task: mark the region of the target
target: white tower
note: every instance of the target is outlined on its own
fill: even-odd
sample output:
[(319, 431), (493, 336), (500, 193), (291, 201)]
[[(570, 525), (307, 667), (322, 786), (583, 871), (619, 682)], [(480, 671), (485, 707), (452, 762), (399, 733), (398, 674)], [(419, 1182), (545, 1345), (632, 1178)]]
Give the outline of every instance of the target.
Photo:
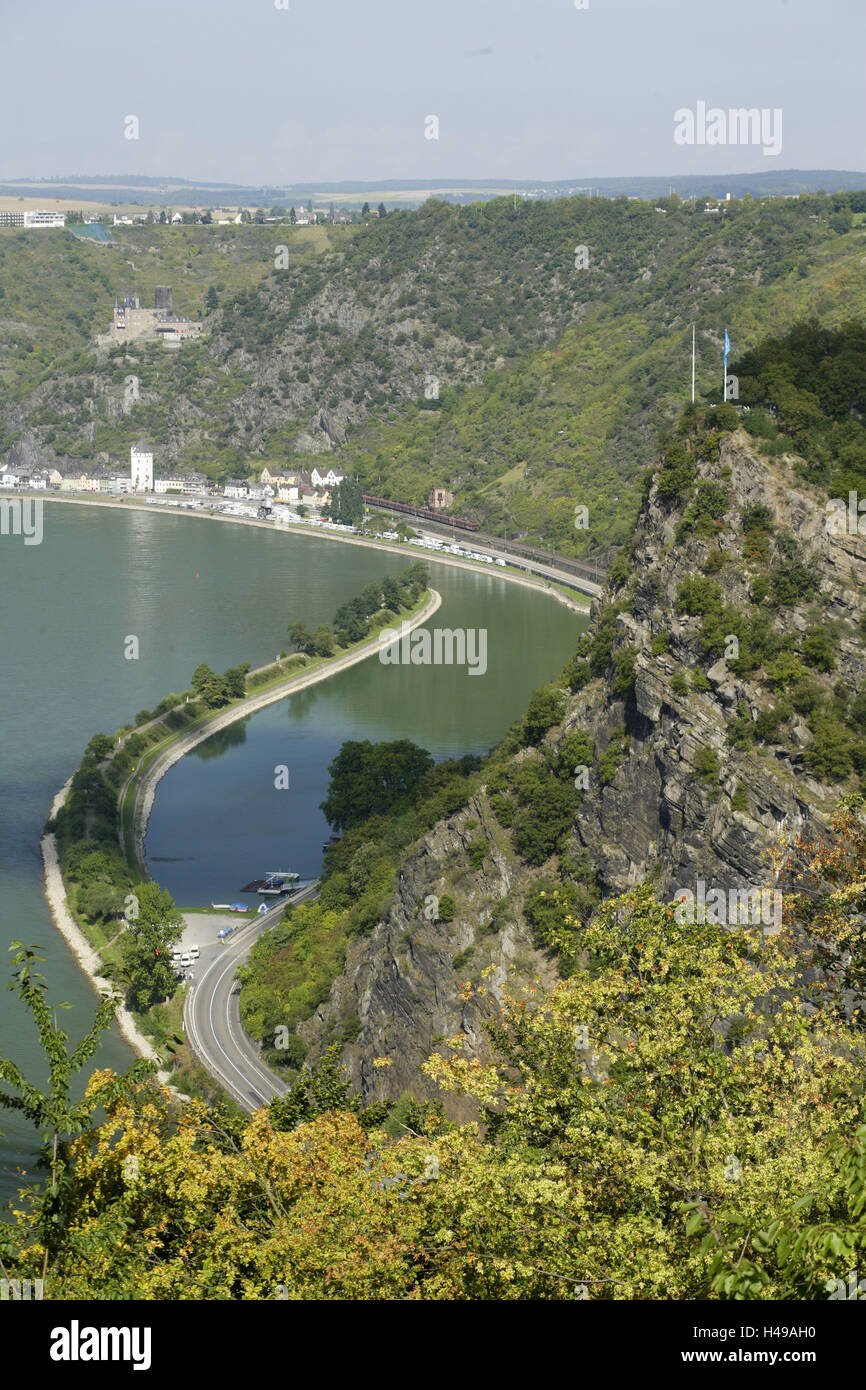
[(153, 492), (153, 450), (151, 446), (142, 441), (131, 447), (131, 483), (133, 491)]

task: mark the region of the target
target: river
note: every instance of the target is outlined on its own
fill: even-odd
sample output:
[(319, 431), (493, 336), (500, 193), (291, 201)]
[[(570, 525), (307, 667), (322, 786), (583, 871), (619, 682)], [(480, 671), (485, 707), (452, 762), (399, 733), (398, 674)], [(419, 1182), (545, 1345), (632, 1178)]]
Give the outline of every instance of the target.
[[(42, 946), (50, 999), (73, 1005), (60, 1016), (74, 1041), (87, 1029), (96, 997), (51, 921), (42, 892), (39, 838), (53, 795), (74, 769), (92, 733), (112, 731), (170, 691), (184, 689), (201, 660), (219, 671), (242, 660), (261, 665), (287, 646), (287, 627), (299, 618), (313, 629), (366, 583), (419, 557), (413, 548), (404, 556), (309, 536), (148, 512), (46, 502), (42, 545), (25, 546), (21, 537), (0, 537), (2, 761), (0, 765), (0, 931), (4, 949), (14, 938)], [(524, 709), (529, 691), (560, 672), (587, 620), (540, 593), (511, 583), (499, 576), (435, 564), (432, 581), (444, 599), (432, 626), (487, 629), (487, 671), (472, 677), (466, 667), (386, 667), (375, 658), (259, 713), (206, 743), (170, 770), (158, 789), (146, 845), (151, 870), (183, 907), (237, 899), (243, 883), (267, 869), (290, 869), (315, 877), (328, 828), (317, 806), (327, 787), (327, 765), (345, 739), (412, 738), (438, 758), (491, 747)], [(35, 1031), (18, 1000), (4, 989), (0, 1023), (0, 1054), (14, 1059), (35, 1083), (44, 1085), (46, 1069)], [(31, 1168), (36, 1146), (31, 1128), (10, 1111), (0, 1111), (0, 1198), (7, 1200), (20, 1183), (17, 1168)], [(92, 1063), (122, 1069), (132, 1058), (128, 1047), (113, 1029)], [(288, 789), (275, 788), (277, 766), (288, 768)], [(131, 635), (138, 639), (138, 659), (126, 659)]]

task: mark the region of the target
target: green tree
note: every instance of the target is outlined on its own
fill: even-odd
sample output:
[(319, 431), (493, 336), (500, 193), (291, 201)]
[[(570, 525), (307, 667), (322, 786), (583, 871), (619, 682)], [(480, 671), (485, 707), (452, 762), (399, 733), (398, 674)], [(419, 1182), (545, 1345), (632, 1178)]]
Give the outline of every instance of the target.
[(313, 636), (313, 650), (316, 656), (328, 658), (334, 654), (336, 644), (336, 640), (333, 633), (327, 625), (320, 625)]
[(329, 768), (330, 780), (328, 794), (321, 807), (329, 823), (336, 829), (341, 830), (360, 823), (373, 814), (382, 814), (407, 801), (423, 778), (434, 765), (429, 753), (408, 740), (399, 740), (374, 744), (366, 741), (345, 741)]
[(140, 1013), (171, 995), (175, 987), (175, 980), (170, 958), (171, 947), (180, 940), (184, 927), (183, 919), (170, 894), (156, 883), (146, 882), (136, 888), (134, 909), (127, 918), (128, 925), (122, 941), (123, 967), (128, 986), (127, 993), (129, 1006)]
[[(45, 961), (36, 948), (13, 940), (9, 948), (12, 953), (13, 981), (9, 983), (33, 1019), (49, 1071), (49, 1087), (43, 1092), (27, 1080), (20, 1068), (10, 1060), (0, 1059), (0, 1079), (13, 1089), (0, 1089), (0, 1106), (24, 1117), (38, 1130), (42, 1141), (41, 1158), (49, 1173), (47, 1185), (34, 1196), (32, 1215), (34, 1234), (38, 1243), (33, 1253), (41, 1256), (42, 1278), (66, 1236), (71, 1209), (68, 1143), (77, 1134), (88, 1138), (95, 1131), (102, 1108), (127, 1095), (157, 1068), (154, 1062), (138, 1060), (121, 1077), (109, 1073), (81, 1099), (74, 1102), (70, 1094), (73, 1079), (95, 1053), (103, 1033), (110, 1027), (116, 1012), (118, 997), (104, 993), (89, 1030), (70, 1054), (68, 1047), (69, 1035), (57, 1026), (56, 1010), (47, 1001), (47, 983), (35, 967)], [(72, 1007), (64, 1002), (56, 1007), (66, 1009)]]
[(314, 640), (305, 623), (297, 621), (288, 628), (289, 639), (296, 650), (307, 655), (312, 655), (314, 651)]

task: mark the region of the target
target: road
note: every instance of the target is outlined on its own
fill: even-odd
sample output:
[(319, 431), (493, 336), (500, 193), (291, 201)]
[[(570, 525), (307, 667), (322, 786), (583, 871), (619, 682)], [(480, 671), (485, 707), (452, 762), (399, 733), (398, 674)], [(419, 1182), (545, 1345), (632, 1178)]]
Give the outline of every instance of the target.
[(203, 943), (195, 970), (195, 982), (188, 991), (184, 1011), (184, 1023), (186, 1039), (197, 1059), (243, 1109), (250, 1113), (285, 1093), (289, 1087), (262, 1061), (257, 1047), (241, 1026), (239, 1007), (240, 988), (235, 979), (236, 968), (245, 961), (258, 937), (280, 920), (286, 901), (296, 904), (314, 898), (318, 892), (318, 880), (303, 884), (288, 900), (282, 900), (264, 913), (251, 919), (238, 918), (239, 925), (226, 941)]
[[(558, 584), (563, 584), (595, 598), (600, 596), (603, 591), (603, 586), (573, 572), (535, 558), (498, 548), (493, 539), (479, 540), (474, 534), (458, 536), (455, 543), (466, 549), (501, 559), (509, 566), (520, 569)], [(446, 539), (442, 534), (425, 529), (419, 524), (416, 528), (421, 536), (441, 542)]]

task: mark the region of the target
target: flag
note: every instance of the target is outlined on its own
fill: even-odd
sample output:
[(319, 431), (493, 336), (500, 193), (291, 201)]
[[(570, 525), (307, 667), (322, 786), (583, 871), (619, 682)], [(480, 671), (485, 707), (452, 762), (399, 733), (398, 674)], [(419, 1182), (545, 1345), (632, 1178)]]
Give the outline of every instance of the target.
[(730, 351), (730, 342), (728, 332), (729, 331), (725, 330), (724, 351), (724, 364), (726, 369), (728, 356)]

